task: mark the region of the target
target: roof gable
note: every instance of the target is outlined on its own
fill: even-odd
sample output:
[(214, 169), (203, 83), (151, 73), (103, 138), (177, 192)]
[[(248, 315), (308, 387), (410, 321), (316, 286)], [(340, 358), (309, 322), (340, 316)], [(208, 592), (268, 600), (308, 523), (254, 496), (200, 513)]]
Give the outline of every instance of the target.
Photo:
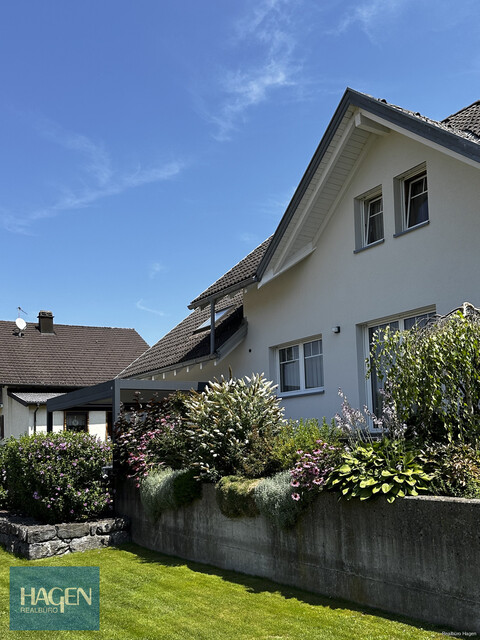
[(303, 259), (313, 251), (324, 227), (368, 147), (372, 137), (386, 135), (391, 131), (396, 131), (457, 156), (472, 164), (480, 163), (480, 145), (471, 131), (462, 127), (480, 125), (479, 109), (476, 103), (442, 122), (437, 122), (426, 117), (353, 90), (347, 89), (303, 177), (258, 266), (256, 280), (265, 283)]

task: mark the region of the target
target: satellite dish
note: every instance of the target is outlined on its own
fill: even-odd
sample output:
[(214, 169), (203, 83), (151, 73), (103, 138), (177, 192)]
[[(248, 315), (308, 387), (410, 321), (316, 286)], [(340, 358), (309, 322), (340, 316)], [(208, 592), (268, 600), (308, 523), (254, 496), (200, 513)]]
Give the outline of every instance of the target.
[(18, 317), (15, 321), (15, 323), (17, 327), (20, 331), (23, 331), (26, 327), (26, 323), (24, 319), (20, 317)]

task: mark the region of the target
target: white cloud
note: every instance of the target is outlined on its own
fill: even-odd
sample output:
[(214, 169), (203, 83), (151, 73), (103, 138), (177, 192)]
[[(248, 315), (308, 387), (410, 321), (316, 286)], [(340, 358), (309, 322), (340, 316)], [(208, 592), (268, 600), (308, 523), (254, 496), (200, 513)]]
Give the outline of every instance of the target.
[(157, 166), (138, 166), (127, 169), (115, 169), (114, 164), (103, 145), (96, 143), (84, 135), (65, 131), (50, 121), (42, 120), (37, 126), (39, 133), (56, 144), (73, 151), (80, 156), (79, 169), (88, 175), (82, 181), (75, 180), (75, 186), (63, 185), (57, 188), (59, 194), (49, 205), (25, 212), (15, 212), (0, 208), (0, 221), (7, 230), (18, 233), (29, 234), (32, 223), (44, 219), (53, 217), (63, 212), (72, 211), (89, 207), (98, 201), (145, 185), (169, 180), (178, 175), (185, 165), (179, 161), (167, 162)]
[(150, 279), (154, 279), (158, 274), (163, 273), (167, 271), (167, 269), (165, 266), (158, 262), (154, 262), (150, 264), (148, 274)]
[[(331, 33), (341, 35), (351, 27), (358, 24), (371, 41), (375, 43), (377, 39), (376, 36), (378, 30), (385, 22), (393, 17), (408, 4), (408, 0), (369, 0), (360, 4), (355, 2), (344, 14), (336, 27)], [(382, 39), (385, 34), (382, 32)]]
[(137, 301), (136, 305), (135, 305), (137, 309), (151, 313), (161, 316), (165, 316), (165, 313), (161, 311), (153, 309), (145, 305), (143, 299), (141, 299)]
[(215, 139), (222, 141), (229, 140), (233, 132), (245, 116), (247, 110), (269, 99), (272, 94), (278, 90), (296, 86), (299, 82), (298, 75), (300, 64), (295, 58), (296, 42), (295, 30), (290, 17), (289, 6), (293, 3), (288, 0), (264, 0), (256, 3), (251, 13), (239, 21), (235, 26), (236, 35), (232, 46), (248, 51), (248, 56), (243, 56), (246, 61), (240, 69), (224, 69), (218, 87), (220, 91), (219, 108), (208, 116), (216, 128)]

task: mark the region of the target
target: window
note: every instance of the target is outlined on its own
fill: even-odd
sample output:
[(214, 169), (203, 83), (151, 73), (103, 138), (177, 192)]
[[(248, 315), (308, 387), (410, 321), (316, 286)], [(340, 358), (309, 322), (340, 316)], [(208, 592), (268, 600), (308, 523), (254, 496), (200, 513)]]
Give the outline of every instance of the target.
[(383, 200), (381, 187), (377, 187), (355, 199), (354, 203), (355, 223), (355, 253), (383, 241), (384, 237), (383, 208)]
[(428, 195), (428, 190), (426, 165), (423, 164), (394, 179), (395, 216), (396, 236), (400, 235), (417, 227), (425, 225), (429, 222)]
[[(374, 325), (367, 327), (367, 352), (371, 362), (370, 354), (373, 348), (374, 337), (376, 332), (380, 332), (388, 327), (392, 330), (408, 330), (415, 326), (421, 327), (426, 325), (430, 319), (434, 316), (434, 312), (428, 312), (415, 315), (411, 315), (394, 319), (386, 323)], [(376, 368), (372, 366), (369, 382), (370, 407), (374, 414), (378, 416), (382, 413), (383, 399), (382, 390), (384, 381), (379, 378)]]
[(428, 203), (427, 180), (426, 171), (420, 175), (406, 180), (404, 184), (405, 192), (405, 228), (408, 229), (424, 222), (428, 221)]
[(65, 412), (65, 426), (66, 430), (80, 432), (88, 432), (87, 412)]
[(278, 356), (280, 375), (280, 389), (281, 393), (287, 393), (321, 389), (324, 385), (323, 372), (323, 360), (322, 339), (315, 340), (279, 348), (278, 352)]
[(381, 195), (375, 198), (365, 201), (364, 206), (364, 247), (383, 239), (384, 235), (383, 226), (383, 201)]
[[(211, 326), (211, 318), (209, 314), (209, 317), (200, 325), (195, 329), (193, 333), (198, 333), (202, 331), (210, 330)], [(229, 311), (233, 308), (231, 306), (217, 311), (215, 311), (215, 324)]]

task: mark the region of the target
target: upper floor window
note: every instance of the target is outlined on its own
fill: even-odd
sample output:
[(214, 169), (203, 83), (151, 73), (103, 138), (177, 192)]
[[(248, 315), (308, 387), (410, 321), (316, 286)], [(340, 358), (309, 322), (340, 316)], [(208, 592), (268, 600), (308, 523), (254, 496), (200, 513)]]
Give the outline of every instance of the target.
[(405, 181), (404, 185), (405, 191), (405, 228), (409, 229), (419, 224), (428, 220), (428, 201), (427, 178), (426, 171), (421, 174), (413, 177)]
[(315, 340), (286, 346), (278, 349), (278, 358), (280, 378), (280, 392), (285, 393), (296, 392), (323, 388), (324, 383), (323, 372), (323, 351), (321, 338)]
[(426, 165), (424, 163), (393, 179), (394, 181), (395, 228), (395, 237), (429, 222), (428, 189)]
[(381, 193), (380, 195), (365, 201), (364, 206), (364, 247), (383, 239), (384, 235), (383, 224), (383, 201)]
[(355, 252), (360, 251), (384, 240), (383, 201), (381, 187), (377, 187), (355, 199), (354, 208), (355, 206)]

